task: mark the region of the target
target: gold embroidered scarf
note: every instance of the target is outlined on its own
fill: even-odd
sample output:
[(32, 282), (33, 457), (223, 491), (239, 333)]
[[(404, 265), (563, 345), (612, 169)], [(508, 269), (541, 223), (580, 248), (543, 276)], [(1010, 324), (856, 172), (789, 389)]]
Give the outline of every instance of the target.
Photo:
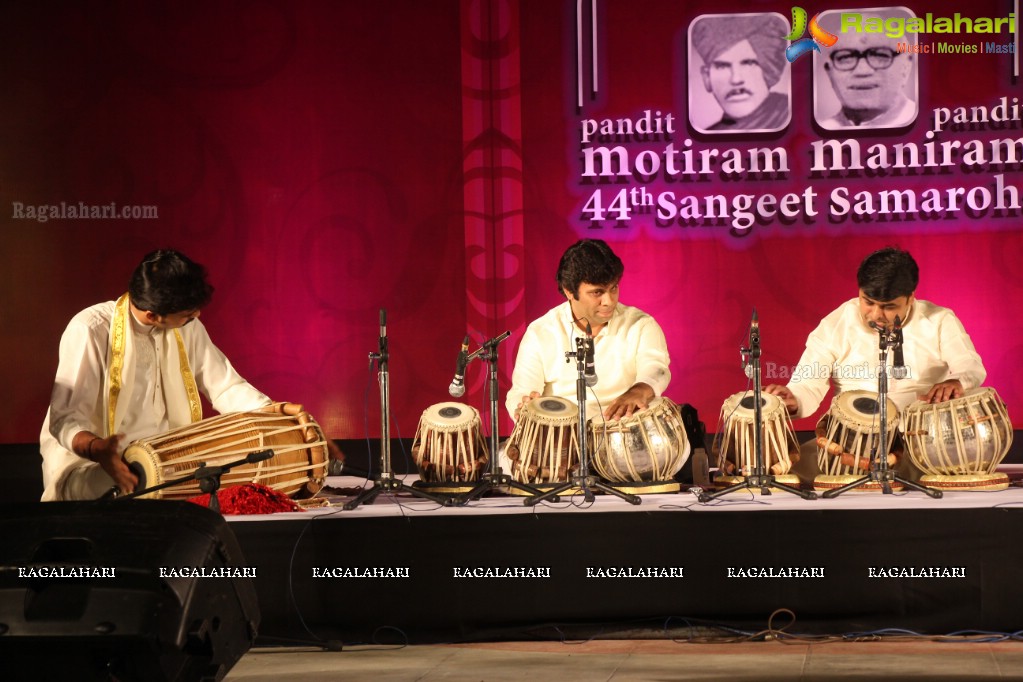
[[(116, 303), (110, 334), (110, 355), (107, 397), (107, 436), (116, 433), (120, 420), (117, 410), (118, 400), (124, 387), (126, 358), (130, 356), (131, 332), (129, 296), (126, 292)], [(199, 394), (193, 373), (190, 367), (182, 335), (180, 329), (173, 329), (177, 354), (171, 354), (170, 349), (165, 347), (168, 361), (162, 365), (170, 371), (173, 365), (177, 365), (182, 381), (181, 386), (164, 385), (173, 393), (182, 392), (184, 400), (168, 401), (168, 409), (173, 411), (175, 407), (183, 402), (187, 403), (188, 418), (193, 422), (202, 420), (202, 409)]]

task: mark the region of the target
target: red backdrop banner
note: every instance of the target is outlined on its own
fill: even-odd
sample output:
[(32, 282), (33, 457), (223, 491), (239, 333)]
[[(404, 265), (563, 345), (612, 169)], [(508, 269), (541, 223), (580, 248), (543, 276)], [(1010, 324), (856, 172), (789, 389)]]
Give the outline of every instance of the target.
[[(819, 57), (808, 54), (786, 66), (790, 121), (774, 132), (709, 134), (691, 122), (690, 99), (697, 67), (690, 24), (707, 14), (776, 13), (791, 23), (792, 7), (784, 3), (656, 0), (473, 0), (372, 2), (347, 0), (298, 3), (82, 3), (56, 6), (16, 5), (4, 9), (5, 106), (0, 111), (0, 227), (3, 232), (2, 378), (13, 399), (0, 428), (0, 442), (33, 442), (46, 409), (62, 329), (78, 309), (119, 296), (140, 256), (155, 247), (174, 246), (207, 265), (217, 292), (202, 321), (245, 378), (276, 399), (303, 402), (334, 438), (375, 437), (380, 431), (376, 379), (367, 358), (377, 348), (379, 309), (387, 310), (393, 407), (398, 434), (411, 438), (423, 409), (446, 399), (461, 338), (469, 333), (473, 347), (509, 329), (513, 336), (501, 346), (501, 402), (524, 325), (560, 301), (553, 275), (561, 252), (580, 236), (607, 238), (626, 263), (621, 300), (655, 315), (667, 333), (673, 376), (668, 397), (695, 405), (710, 426), (726, 397), (746, 386), (737, 356), (754, 306), (761, 319), (765, 382), (784, 382), (819, 318), (856, 293), (855, 270), (864, 254), (891, 243), (911, 250), (921, 266), (920, 297), (950, 307), (960, 316), (1018, 425), (1023, 385), (1012, 358), (1022, 353), (1018, 264), (1023, 256), (1019, 208), (994, 206), (1020, 186), (1020, 117), (1000, 125), (953, 121), (1000, 105), (1019, 113), (1015, 54), (994, 51), (914, 54), (918, 113), (913, 123), (900, 128), (849, 132), (824, 129), (814, 117), (822, 75)], [(1014, 7), (1007, 0), (933, 1), (909, 8), (919, 16), (1007, 17)], [(753, 212), (748, 229), (735, 225), (736, 197), (789, 194), (804, 199), (791, 219)], [(961, 193), (960, 208), (884, 212), (881, 191)], [(730, 215), (687, 222), (665, 213), (683, 197), (724, 196)], [(925, 151), (959, 143), (951, 165), (895, 164), (898, 144)], [(918, 42), (987, 46), (1016, 40), (1005, 31), (997, 35), (919, 34)], [(708, 173), (671, 173), (672, 152), (701, 154), (716, 153)], [(593, 124), (645, 121), (660, 133), (600, 138)], [(595, 155), (619, 145), (631, 160), (627, 174), (596, 165)], [(864, 168), (827, 157), (829, 140), (860, 148)], [(484, 406), (484, 365), (469, 368), (466, 402)], [(751, 170), (751, 150), (769, 150), (787, 163), (769, 172)], [(628, 215), (593, 214), (595, 192), (606, 210), (624, 189)], [(744, 165), (724, 166), (730, 153)], [(809, 13), (843, 9), (821, 5)]]

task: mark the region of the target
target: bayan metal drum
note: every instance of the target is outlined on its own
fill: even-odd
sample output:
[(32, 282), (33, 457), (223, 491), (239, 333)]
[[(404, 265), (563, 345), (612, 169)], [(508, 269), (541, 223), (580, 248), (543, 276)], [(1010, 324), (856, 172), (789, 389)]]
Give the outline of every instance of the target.
[(412, 448), (413, 456), (419, 470), (420, 482), (415, 485), (436, 492), (466, 492), (472, 489), (489, 462), (486, 445), (480, 431), (481, 423), (478, 411), (472, 407), (458, 402), (444, 402), (429, 407), (422, 414)]
[(514, 480), (530, 484), (552, 484), (569, 480), (574, 469), (579, 463), (580, 449), (576, 430), (578, 423), (578, 407), (572, 402), (561, 397), (549, 396), (534, 399), (523, 406), (504, 452), (511, 462), (511, 475)]
[[(733, 485), (752, 473), (755, 465), (755, 402), (751, 390), (731, 395), (724, 403), (719, 418), (718, 431), (713, 444), (713, 452), (717, 457), (719, 473), (714, 479), (714, 483), (721, 487)], [(763, 429), (763, 454), (765, 473), (774, 475), (778, 482), (794, 486), (799, 486), (798, 476), (788, 473), (799, 458), (799, 449), (788, 413), (783, 402), (775, 395), (762, 393), (761, 408), (761, 417)]]
[[(201, 466), (219, 466), (233, 462), (253, 452), (272, 449), (275, 454), (270, 459), (255, 463), (236, 466), (221, 476), (222, 487), (247, 483), (258, 483), (290, 495), (318, 492), (325, 478), (328, 455), (326, 438), (314, 418), (297, 403), (275, 403), (264, 410), (217, 415), (152, 437), (136, 440), (125, 449), (124, 458), (139, 480), (139, 490), (193, 474)], [(190, 480), (146, 495), (150, 497), (181, 499), (202, 494), (197, 480)]]
[(906, 448), (912, 460), (925, 474), (920, 480), (921, 484), (939, 488), (963, 490), (1000, 490), (1008, 487), (1009, 481), (1007, 475), (994, 471), (1007, 453), (1013, 439), (1013, 427), (1003, 402), (993, 388), (976, 388), (966, 392), (962, 397), (941, 403), (915, 402), (906, 409), (904, 417)]
[[(842, 487), (861, 478), (869, 472), (871, 451), (877, 440), (880, 429), (880, 413), (877, 393), (863, 390), (842, 392), (834, 398), (828, 412), (819, 420), (815, 430), (816, 441), (818, 448), (818, 462), (821, 474), (814, 479), (814, 487), (823, 490)], [(888, 398), (887, 407), (887, 432), (884, 451), (888, 453), (888, 465), (894, 468), (898, 460), (898, 453), (892, 452), (899, 421), (899, 413), (894, 403)], [(871, 481), (855, 490), (882, 490), (879, 482)], [(891, 489), (901, 489), (903, 484), (892, 480)]]
[(615, 486), (628, 493), (649, 492), (675, 492), (681, 487), (673, 478), (686, 462), (690, 453), (690, 447), (677, 404), (666, 398), (660, 397), (653, 400), (646, 409), (636, 411), (631, 416), (604, 422), (598, 416), (589, 421), (593, 454), (593, 466), (601, 477), (612, 483), (634, 483), (639, 485)]

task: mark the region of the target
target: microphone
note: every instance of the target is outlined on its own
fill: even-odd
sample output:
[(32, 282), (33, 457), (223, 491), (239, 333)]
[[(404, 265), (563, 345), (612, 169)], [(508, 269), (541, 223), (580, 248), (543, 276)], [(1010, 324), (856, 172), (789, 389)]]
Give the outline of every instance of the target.
[(595, 371), (594, 356), (594, 341), (592, 337), (592, 329), (588, 320), (586, 326), (587, 339), (586, 340), (585, 365), (584, 376), (586, 386), (591, 387), (597, 384), (598, 378)]
[(464, 377), (468, 360), (469, 335), (466, 335), (464, 339), (458, 355), (456, 366), (456, 371), (453, 380), (449, 386), (449, 394), (454, 397), (460, 397), (465, 393), (464, 381)]
[(378, 361), (379, 367), (382, 371), (386, 371), (389, 358), (387, 333), (386, 326), (386, 310), (382, 307), (379, 311), (379, 331), (378, 352), (376, 356), (370, 353), (370, 367), (372, 367), (372, 363), (374, 359)]
[(743, 365), (744, 374), (749, 379), (753, 378), (754, 369), (751, 360), (752, 354), (755, 347), (759, 347), (759, 324), (758, 317), (755, 307), (752, 314), (749, 330), (748, 350), (740, 349), (740, 354)]
[(903, 352), (903, 335), (900, 318), (897, 315), (894, 321), (894, 337), (895, 341), (893, 358), (892, 377), (895, 379), (905, 379), (908, 375), (908, 368), (905, 366)]
[(273, 449), (265, 449), (265, 450), (253, 452), (248, 454), (245, 459), (245, 463), (255, 463), (269, 459), (273, 457), (274, 453)]
[(328, 463), (327, 468), (327, 476), (349, 476), (368, 479), (374, 479), (374, 474), (370, 470), (358, 468), (347, 463), (348, 461), (331, 459)]

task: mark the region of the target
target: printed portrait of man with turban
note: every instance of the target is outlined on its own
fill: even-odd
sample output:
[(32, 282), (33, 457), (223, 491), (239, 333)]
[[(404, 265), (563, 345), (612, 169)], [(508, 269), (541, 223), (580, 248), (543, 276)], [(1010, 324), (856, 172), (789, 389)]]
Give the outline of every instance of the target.
[[(785, 54), (789, 29), (786, 20), (776, 13), (757, 14), (705, 15), (698, 18), (690, 26), (690, 80), (689, 87), (690, 121), (698, 131), (711, 133), (776, 131), (785, 127), (790, 120), (789, 69)], [(692, 77), (696, 61), (700, 64), (698, 80)], [(714, 96), (712, 100), (702, 90)]]

